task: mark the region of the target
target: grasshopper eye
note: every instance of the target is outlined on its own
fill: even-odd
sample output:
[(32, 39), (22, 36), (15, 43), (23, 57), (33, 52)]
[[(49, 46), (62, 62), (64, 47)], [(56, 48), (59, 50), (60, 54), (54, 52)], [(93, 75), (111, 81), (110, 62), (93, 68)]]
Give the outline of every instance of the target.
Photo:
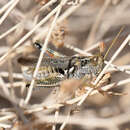
[(86, 62), (84, 59), (81, 63), (81, 66), (85, 66)]
[(90, 59), (87, 58), (87, 59), (82, 60), (81, 62), (81, 66), (85, 66), (85, 65), (90, 63)]

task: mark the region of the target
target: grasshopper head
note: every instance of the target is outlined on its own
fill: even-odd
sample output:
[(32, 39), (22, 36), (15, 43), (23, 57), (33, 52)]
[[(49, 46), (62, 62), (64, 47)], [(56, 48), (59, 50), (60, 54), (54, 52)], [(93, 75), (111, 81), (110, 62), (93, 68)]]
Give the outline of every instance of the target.
[(73, 58), (73, 62), (72, 60), (71, 64), (72, 62), (71, 66), (72, 64), (71, 68), (74, 68), (70, 70), (74, 70), (70, 72), (70, 77), (81, 78), (85, 76), (85, 75), (96, 76), (100, 73), (103, 68), (104, 64), (104, 62), (103, 57), (98, 55), (93, 55), (95, 56), (88, 57), (84, 56), (78, 57)]

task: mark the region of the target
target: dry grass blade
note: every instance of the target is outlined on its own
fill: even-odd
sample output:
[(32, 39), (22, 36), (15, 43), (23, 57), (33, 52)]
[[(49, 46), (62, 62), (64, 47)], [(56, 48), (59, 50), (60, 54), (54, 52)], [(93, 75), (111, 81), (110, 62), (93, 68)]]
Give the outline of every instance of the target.
[(52, 0), (50, 1), (44, 5), (42, 5), (44, 6), (40, 8), (39, 11), (43, 11), (44, 10), (54, 3), (56, 2), (56, 0)]
[(48, 34), (46, 38), (43, 46), (41, 50), (42, 50), (39, 57), (38, 62), (36, 66), (36, 68), (33, 75), (33, 80), (31, 82), (30, 86), (29, 91), (25, 100), (25, 104), (27, 104), (28, 103), (32, 93), (33, 87), (35, 82), (35, 78), (36, 76), (41, 63), (42, 59), (47, 47), (49, 39), (50, 39), (50, 37), (55, 25), (56, 25), (56, 21), (61, 11), (63, 5), (64, 5), (64, 1), (65, 3), (68, 1), (66, 0), (65, 1), (64, 0), (62, 4), (62, 1), (61, 4), (57, 7), (57, 11), (51, 26), (49, 30)]
[(94, 42), (95, 34), (96, 33), (98, 26), (99, 28), (99, 25), (101, 22), (102, 17), (105, 12), (106, 8), (107, 9), (111, 2), (111, 0), (107, 0), (105, 1), (104, 2), (104, 3), (99, 13), (93, 26), (92, 27), (91, 31), (86, 42), (87, 47), (84, 48), (86, 48), (90, 46), (92, 46), (90, 45)]
[(0, 123), (0, 127), (3, 128), (7, 129), (5, 128), (11, 128), (11, 125), (9, 124)]
[(0, 35), (0, 39), (4, 38), (5, 37), (15, 30), (16, 30), (19, 25), (20, 24), (18, 24), (14, 26), (6, 32)]
[[(125, 80), (123, 80), (116, 83), (114, 83), (107, 85), (106, 86), (102, 87), (102, 89), (103, 91), (106, 91), (110, 89), (116, 84), (116, 86), (121, 86), (121, 85), (124, 85), (130, 83), (130, 78), (127, 79)], [(66, 104), (73, 104), (79, 102), (81, 99), (84, 99), (84, 97), (87, 97), (85, 96), (87, 94), (84, 95), (79, 97), (75, 98), (71, 100), (66, 101)], [(85, 88), (90, 91), (89, 92), (91, 92), (91, 93), (88, 94), (93, 95), (93, 94), (100, 93), (97, 90), (92, 91), (93, 89), (92, 88)], [(92, 92), (91, 91), (92, 91)]]
[(2, 65), (7, 59), (10, 53), (11, 53), (18, 47), (30, 36), (34, 33), (34, 31), (47, 21), (54, 13), (55, 15), (56, 10), (57, 12), (58, 7), (55, 8), (55, 9), (42, 20), (29, 32), (21, 39), (12, 47), (9, 51), (0, 58), (0, 65)]
[(18, 4), (19, 0), (13, 0), (13, 2), (11, 6), (0, 19), (0, 26), (2, 24), (11, 11), (11, 9), (12, 11), (14, 7)]
[(15, 1), (13, 0), (11, 0), (11, 1), (4, 5), (0, 10), (0, 15), (6, 10), (7, 10), (10, 5)]
[(64, 130), (64, 129), (68, 122), (70, 117), (70, 112), (69, 112), (66, 118), (66, 119), (62, 124), (59, 130)]
[[(111, 129), (111, 128), (116, 127), (116, 125), (124, 122), (129, 121), (130, 116), (129, 113), (130, 112), (123, 114), (122, 114), (118, 116), (111, 118), (104, 119), (95, 117), (93, 119), (92, 117), (86, 118), (82, 118), (78, 116), (72, 117), (70, 118), (68, 123), (71, 124), (75, 124), (79, 125), (77, 124), (81, 125), (80, 124), (84, 126), (92, 128), (92, 126), (95, 127), (100, 127), (100, 126)], [(54, 116), (41, 116), (44, 118), (40, 118), (40, 115), (36, 115), (39, 116), (39, 122), (49, 122), (54, 123)], [(59, 116), (58, 123), (60, 123), (64, 122), (64, 121), (66, 118), (66, 116)], [(92, 123), (95, 122), (94, 124)]]
[(6, 85), (1, 77), (0, 76), (0, 80), (1, 88), (2, 88), (4, 93), (5, 93), (6, 96), (9, 96), (10, 94), (10, 93), (7, 87), (6, 86)]
[(126, 45), (130, 39), (130, 35), (129, 34), (122, 44), (115, 53), (112, 57), (108, 63), (104, 68), (100, 74), (97, 78), (95, 82), (94, 81), (95, 86), (101, 78), (103, 74), (104, 74), (106, 70), (109, 66), (115, 59), (123, 49)]
[(55, 121), (52, 127), (52, 130), (56, 130), (56, 125), (59, 114), (59, 113), (58, 109), (55, 113)]
[[(130, 71), (129, 46), (130, 36), (130, 24), (129, 20), (130, 4), (130, 0), (105, 0), (107, 1), (99, 0), (94, 1), (88, 0), (28, 0), (24, 1), (20, 0), (0, 0), (0, 25), (1, 32), (0, 37), (0, 98), (0, 129), (21, 129), (57, 130), (91, 129), (106, 129), (115, 130), (130, 129), (130, 109), (130, 104), (129, 100), (130, 96), (129, 91), (130, 77), (129, 79)], [(111, 41), (115, 38), (115, 43), (107, 57), (103, 59), (103, 56), (106, 51), (98, 51), (98, 48), (105, 50), (104, 48), (109, 48)], [(125, 28), (119, 37), (115, 37), (119, 29), (125, 24)], [(21, 57), (26, 59), (26, 63), (20, 64), (19, 60)], [(100, 43), (104, 43), (105, 47), (100, 47)], [(88, 45), (86, 43), (86, 35), (88, 38)], [(92, 45), (86, 49), (85, 47), (90, 45)], [(35, 42), (37, 39), (40, 43)], [(27, 68), (24, 70), (20, 68)], [(98, 63), (99, 69), (97, 66)]]
[[(94, 83), (95, 86), (99, 81), (105, 72), (106, 70), (115, 59), (126, 45), (130, 39), (130, 35), (128, 35), (128, 36), (119, 48), (112, 57), (108, 63), (104, 68), (96, 79)], [(91, 88), (82, 98), (80, 102), (79, 101), (78, 105), (81, 105), (92, 92), (94, 89), (95, 88)]]

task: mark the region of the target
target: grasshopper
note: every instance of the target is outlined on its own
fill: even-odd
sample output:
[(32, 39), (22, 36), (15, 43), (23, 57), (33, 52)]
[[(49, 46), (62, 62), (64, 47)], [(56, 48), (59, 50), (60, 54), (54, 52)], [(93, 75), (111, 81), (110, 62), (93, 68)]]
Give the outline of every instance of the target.
[[(46, 55), (43, 59), (37, 75), (35, 81), (36, 86), (41, 87), (53, 87), (60, 86), (60, 83), (64, 80), (73, 78), (76, 79), (80, 79), (87, 75), (90, 77), (91, 76), (92, 78), (97, 77), (99, 73), (100, 73), (104, 66), (104, 61), (103, 56), (99, 55), (89, 56), (65, 56), (48, 48), (46, 53), (47, 57)], [(26, 85), (27, 87), (29, 86), (33, 76), (33, 73), (35, 69), (38, 58), (30, 58), (20, 57), (18, 60), (18, 64), (19, 62), (22, 66), (23, 75), (27, 83)], [(34, 46), (40, 50), (42, 48), (39, 42), (35, 42), (34, 45)]]

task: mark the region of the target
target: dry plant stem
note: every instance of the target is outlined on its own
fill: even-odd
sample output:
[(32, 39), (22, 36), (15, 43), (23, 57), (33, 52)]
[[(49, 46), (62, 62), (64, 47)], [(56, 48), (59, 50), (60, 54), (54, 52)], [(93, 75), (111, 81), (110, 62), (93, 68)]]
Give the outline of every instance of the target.
[[(108, 30), (110, 30), (110, 28), (114, 25), (118, 26), (119, 25), (121, 26), (124, 25), (128, 24), (124, 22), (128, 20), (123, 20), (126, 19), (122, 17), (125, 15), (122, 14), (127, 14), (126, 11), (126, 9), (130, 3), (129, 4), (130, 1), (128, 0), (124, 0), (126, 1), (122, 1), (122, 4), (117, 5), (113, 11), (114, 13), (115, 11), (114, 16), (113, 14), (112, 16), (110, 12), (107, 16), (109, 19), (105, 21), (104, 22), (101, 26), (99, 31), (100, 35), (97, 36), (97, 39), (101, 39)], [(128, 16), (129, 15), (126, 16), (127, 18)]]
[[(130, 72), (126, 70), (128, 69), (129, 71), (129, 68), (123, 68), (119, 66), (113, 65), (115, 64), (110, 64), (111, 68), (112, 66), (114, 71), (114, 69), (118, 71), (125, 72), (127, 74), (129, 74)], [(105, 64), (108, 64), (108, 61), (104, 61)], [(107, 71), (108, 70), (104, 71), (107, 72)]]
[(13, 126), (9, 124), (0, 123), (0, 128), (5, 128), (3, 129), (10, 128)]
[(125, 73), (130, 74), (130, 71), (124, 70)]
[[(11, 89), (10, 93), (13, 99), (15, 99), (16, 98), (15, 93), (13, 86), (14, 81), (13, 78), (13, 71), (12, 62), (12, 58), (9, 58), (8, 61), (8, 68), (9, 74), (8, 78), (11, 85)], [(8, 45), (10, 48), (11, 46), (11, 44), (9, 42)], [(8, 38), (7, 37), (7, 42), (8, 42)]]
[[(68, 124), (74, 124), (86, 126), (88, 129), (88, 127), (92, 128), (99, 127), (108, 128), (112, 128), (116, 127), (116, 126), (130, 121), (130, 113), (129, 111), (123, 114), (121, 114), (118, 116), (113, 117), (109, 118), (102, 118), (92, 117), (94, 118), (87, 116), (87, 118), (83, 118), (80, 116), (74, 116), (70, 117)], [(43, 117), (40, 113), (39, 115), (37, 113), (38, 118), (40, 119), (35, 122), (37, 122), (44, 123), (42, 122), (54, 123), (55, 119), (54, 121), (54, 116), (44, 116), (43, 114)], [(58, 121), (57, 119), (58, 123), (60, 123), (64, 122), (64, 121), (66, 118), (66, 116), (59, 116)]]
[[(121, 72), (125, 72), (126, 74), (130, 74), (130, 65), (118, 66), (114, 65), (113, 68), (108, 68), (106, 72), (110, 72), (119, 71), (120, 68)], [(119, 68), (119, 69), (118, 70), (118, 68)]]
[[(45, 107), (45, 110), (50, 109), (57, 109), (65, 105), (61, 104), (54, 104), (49, 106), (48, 104), (48, 106), (40, 105), (34, 108), (26, 108), (28, 109), (24, 111), (24, 113), (29, 114), (41, 111), (43, 111)], [(101, 88), (103, 91), (106, 91), (110, 89), (114, 86), (116, 85), (114, 84), (116, 84), (117, 87), (120, 86), (130, 83), (130, 78), (124, 80), (118, 81), (120, 82), (110, 84), (105, 86)], [(66, 101), (66, 105), (67, 104), (71, 105), (77, 102), (82, 99), (83, 96), (79, 96), (81, 97), (77, 97), (73, 99)], [(93, 90), (95, 91), (92, 91), (90, 95), (98, 94), (99, 92), (97, 90)], [(92, 88), (87, 87), (86, 90), (90, 90)]]
[(78, 48), (72, 46), (68, 44), (64, 44), (65, 47), (70, 49), (74, 51), (79, 53), (80, 54), (90, 56), (92, 56), (92, 54), (86, 52)]
[[(3, 94), (0, 90), (0, 96), (4, 97), (3, 98), (8, 100), (13, 106), (14, 110), (16, 113), (18, 118), (22, 121), (24, 122), (22, 123), (27, 123), (28, 121), (24, 115), (23, 112), (23, 110), (17, 105), (19, 101), (17, 98), (13, 99), (15, 98), (10, 96), (13, 96), (8, 92), (6, 91), (9, 90), (5, 87), (7, 86), (4, 86), (6, 89), (5, 91), (3, 87), (3, 92), (4, 92)], [(0, 82), (1, 84), (1, 80), (0, 78)], [(1, 121), (1, 117), (0, 119)], [(11, 117), (12, 117), (12, 116), (11, 115)], [(2, 117), (2, 119), (3, 119), (3, 118)]]
[[(124, 85), (130, 83), (130, 78), (124, 80), (117, 82), (119, 83), (113, 83), (105, 86), (101, 88), (103, 91), (106, 91), (110, 89), (114, 86), (116, 86), (114, 85), (119, 86)], [(96, 90), (95, 90), (91, 92), (90, 96), (94, 95), (95, 94), (100, 93)], [(86, 88), (88, 90), (92, 88)]]
[(7, 0), (1, 0), (1, 3), (2, 5), (7, 3), (9, 1)]
[[(124, 66), (118, 66), (123, 70), (130, 70), (130, 65), (122, 65)], [(114, 69), (116, 69), (115, 67)]]
[(0, 56), (1, 55), (5, 53), (9, 50), (9, 47), (5, 46), (1, 46)]
[(48, 106), (50, 105), (47, 106), (43, 105), (38, 106), (35, 108), (26, 108), (28, 109), (24, 111), (25, 113), (30, 114), (36, 112), (43, 111), (45, 107), (45, 110), (49, 109), (47, 110), (51, 109), (55, 109), (56, 110), (65, 105), (61, 104), (51, 104), (53, 105)]
[(54, 15), (57, 10), (58, 10), (59, 6), (57, 7), (51, 12), (43, 19), (30, 31), (22, 38), (12, 47), (9, 51), (0, 58), (0, 65), (2, 65), (7, 59), (10, 53), (12, 52), (19, 46), (28, 38), (33, 34), (36, 29), (37, 29), (47, 21), (50, 17)]
[(8, 64), (9, 74), (9, 78), (8, 76), (11, 87), (11, 89), (10, 93), (13, 98), (15, 99), (16, 98), (13, 84), (14, 82), (13, 75), (13, 71), (11, 58), (8, 59)]
[[(130, 38), (130, 35), (128, 35), (128, 36), (119, 48), (112, 57), (108, 63), (104, 68), (96, 79), (94, 83), (95, 86), (99, 81), (105, 72), (106, 70), (109, 66), (115, 59), (126, 45), (128, 42)], [(85, 94), (83, 96), (81, 100), (78, 104), (79, 105), (81, 105), (91, 93), (94, 89), (95, 88), (91, 88), (90, 91), (89, 91)]]
[[(22, 81), (20, 82), (19, 80), (18, 82), (14, 82), (13, 85), (13, 87), (16, 87), (14, 88), (19, 87), (21, 89), (21, 93), (23, 93), (26, 88), (26, 84), (23, 80), (23, 83)], [(6, 83), (6, 87), (11, 88), (11, 84), (10, 83)], [(21, 100), (23, 100), (22, 98)]]
[(0, 110), (0, 115), (6, 115), (13, 114), (13, 111), (12, 113), (13, 109), (11, 108), (12, 109), (8, 108), (3, 108), (1, 109)]
[(55, 113), (55, 118), (54, 116), (55, 120), (55, 121), (52, 127), (52, 130), (56, 130), (56, 125), (59, 114), (59, 113), (58, 109)]
[(35, 16), (33, 24), (36, 25), (38, 23), (39, 15), (39, 14)]
[(83, 3), (87, 1), (88, 0), (81, 0), (80, 3), (75, 6), (72, 6), (63, 13), (59, 18), (57, 22), (60, 23), (61, 22), (69, 16), (80, 7)]
[[(107, 90), (111, 89), (114, 85), (119, 86), (130, 83), (130, 78), (123, 80), (116, 83), (114, 83), (107, 85), (103, 87), (102, 86), (102, 90), (106, 91)], [(91, 94), (93, 95), (94, 93), (95, 95), (98, 91), (94, 90)], [(95, 92), (96, 92), (96, 93), (95, 93)]]
[[(13, 78), (22, 79), (23, 79), (23, 75), (19, 73), (13, 73)], [(7, 72), (0, 72), (0, 76), (3, 77), (8, 77), (9, 75), (9, 73)]]
[[(50, 28), (47, 36), (43, 45), (39, 58), (37, 63), (36, 68), (33, 75), (33, 80), (32, 78), (31, 84), (29, 88), (29, 90), (27, 96), (25, 100), (25, 104), (28, 104), (29, 101), (32, 93), (33, 88), (35, 81), (36, 76), (41, 63), (42, 59), (47, 47), (49, 39), (53, 30), (54, 26), (56, 25), (56, 21), (61, 11), (63, 5), (62, 4), (63, 0), (59, 6), (58, 4), (58, 9), (55, 16)], [(66, 1), (68, 0), (64, 0)]]
[(85, 100), (91, 93), (94, 89), (95, 88), (90, 88), (87, 92), (87, 93), (83, 95), (81, 100), (76, 104), (79, 106), (83, 105), (82, 104)]
[[(75, 9), (78, 9), (85, 1), (86, 3), (86, 0), (82, 0), (78, 5), (74, 6), (72, 6), (68, 9), (58, 18), (57, 23), (60, 23), (61, 22), (69, 16), (75, 11), (77, 10)], [(41, 33), (40, 31), (40, 35), (39, 33), (36, 39), (38, 39), (46, 35), (45, 33), (46, 33), (49, 27), (44, 27), (43, 31)]]
[(62, 124), (59, 130), (63, 130), (67, 124), (69, 120), (70, 116), (70, 112), (69, 112), (65, 120)]
[(86, 45), (85, 49), (86, 48), (89, 46), (91, 46), (91, 44), (93, 44), (96, 32), (101, 22), (101, 20), (103, 16), (103, 14), (104, 14), (106, 9), (107, 9), (111, 2), (111, 0), (105, 0), (103, 5), (98, 15), (97, 16), (97, 17), (93, 26), (92, 27), (92, 28), (88, 37), (88, 41), (87, 39), (85, 46)]
[(44, 5), (39, 9), (39, 12), (44, 10), (57, 1), (58, 0), (52, 0), (50, 1)]
[[(120, 81), (119, 82), (110, 84), (103, 87), (102, 88), (103, 92), (104, 91), (111, 89), (116, 83), (116, 86), (119, 86), (124, 85), (130, 83), (130, 78), (128, 78), (128, 79)], [(75, 98), (70, 100), (66, 101), (66, 104), (73, 104), (81, 100), (84, 96), (83, 94), (82, 96), (78, 97)], [(93, 91), (89, 94), (92, 95), (98, 93), (100, 93), (96, 90)], [(85, 89), (90, 90), (92, 89), (88, 87)]]
[[(18, 23), (19, 21), (23, 21), (28, 18), (31, 18), (29, 17), (31, 14), (29, 16), (27, 12), (26, 16), (23, 12), (16, 8), (14, 8), (10, 14), (9, 17), (13, 20), (14, 17), (16, 19), (15, 23)], [(33, 12), (32, 13), (33, 15)]]
[[(130, 71), (126, 71), (129, 70), (130, 70), (130, 66), (125, 67), (121, 66), (117, 66), (113, 64), (110, 64), (110, 66), (114, 69), (112, 70), (124, 72), (127, 74), (130, 74)], [(108, 61), (104, 61), (105, 64), (108, 64)], [(108, 70), (104, 71), (107, 72), (108, 72)]]
[(18, 28), (16, 27), (19, 27), (19, 24), (17, 24), (4, 33), (0, 35), (0, 39), (1, 39), (5, 37)]
[(8, 7), (15, 1), (13, 0), (10, 1), (0, 9), (0, 16), (7, 8), (8, 10)]
[[(15, 117), (16, 115), (23, 123), (27, 123), (28, 121), (24, 115), (23, 110), (17, 105), (19, 101), (16, 99), (11, 98), (9, 94), (9, 97), (8, 95), (4, 95), (0, 93), (1, 96), (3, 96), (3, 98), (7, 99), (9, 102), (10, 100), (10, 102), (13, 106), (13, 110), (16, 114)], [(8, 116), (5, 116), (1, 118), (0, 117), (0, 121), (4, 118), (4, 119), (8, 117), (9, 116), (10, 117), (13, 118), (14, 116), (13, 114), (10, 114), (10, 116), (8, 115)], [(12, 117), (12, 115), (13, 115), (13, 116)]]
[[(10, 100), (10, 102), (14, 107), (13, 106), (13, 111), (16, 111), (16, 113), (19, 118), (20, 119), (24, 122), (26, 123), (27, 121), (25, 117), (22, 112), (22, 110), (13, 102), (17, 102), (18, 101), (14, 101), (11, 99), (12, 98), (7, 95), (0, 94), (2, 97), (3, 95), (3, 98), (7, 99), (9, 102)], [(17, 116), (14, 114), (7, 114), (6, 116), (0, 117), (0, 123), (2, 121), (6, 121), (7, 120), (8, 122), (8, 119), (11, 119)]]
[(99, 47), (99, 46), (101, 42), (99, 40), (99, 42), (95, 44), (95, 43), (91, 46), (87, 48), (89, 49), (85, 49), (85, 53), (86, 52), (93, 50), (98, 47)]
[[(44, 107), (45, 107), (45, 111), (49, 110), (50, 109), (57, 109), (59, 106), (59, 108), (65, 106), (62, 104), (54, 104), (50, 106), (45, 106), (41, 105), (36, 107), (38, 108), (29, 108), (23, 112), (26, 114), (29, 114), (38, 112), (42, 111), (43, 112), (44, 111)], [(69, 104), (72, 104), (70, 105), (74, 104), (79, 101), (82, 97), (82, 96), (78, 97), (67, 101), (66, 103)], [(98, 93), (98, 91), (94, 91), (90, 94), (93, 95)], [(105, 88), (105, 90), (106, 90), (106, 89)]]
[(19, 0), (14, 0), (11, 6), (5, 13), (5, 15), (4, 13), (0, 20), (0, 25), (1, 25), (9, 14), (17, 4), (18, 4)]
[[(113, 38), (108, 38), (102, 41), (98, 41), (100, 42), (95, 43), (91, 46), (85, 49), (85, 52), (91, 51), (97, 48), (97, 46), (98, 48), (101, 42), (102, 44), (102, 42), (106, 44)], [(115, 38), (114, 36), (113, 40)], [(120, 35), (122, 36), (121, 33)]]
[[(21, 81), (22, 82), (18, 81), (20, 82), (15, 82), (13, 83), (13, 87), (20, 87), (21, 89), (21, 87), (26, 85), (24, 81), (23, 82)], [(11, 88), (11, 84), (10, 83), (6, 83), (6, 87)]]
[(15, 114), (11, 114), (9, 115), (5, 115), (7, 116), (0, 117), (0, 122), (5, 121), (9, 121), (7, 120), (12, 119), (16, 117), (16, 115)]
[[(19, 9), (15, 8), (10, 12), (8, 17), (15, 23), (17, 23), (22, 20), (23, 20), (24, 16), (23, 14)], [(21, 0), (19, 0), (19, 1), (20, 1)]]
[(24, 111), (25, 114), (29, 114), (42, 111), (44, 110), (43, 105), (42, 107), (38, 107), (34, 109), (30, 109), (29, 107), (29, 109)]
[(125, 40), (124, 40), (122, 44), (115, 53), (112, 57), (108, 63), (104, 68), (97, 78), (94, 83), (95, 86), (101, 78), (105, 72), (106, 70), (109, 66), (115, 59), (126, 45), (130, 39), (130, 35), (129, 34)]
[(2, 89), (6, 96), (9, 96), (10, 94), (10, 93), (7, 87), (6, 86), (6, 85), (1, 77), (0, 78), (0, 85), (2, 88)]

